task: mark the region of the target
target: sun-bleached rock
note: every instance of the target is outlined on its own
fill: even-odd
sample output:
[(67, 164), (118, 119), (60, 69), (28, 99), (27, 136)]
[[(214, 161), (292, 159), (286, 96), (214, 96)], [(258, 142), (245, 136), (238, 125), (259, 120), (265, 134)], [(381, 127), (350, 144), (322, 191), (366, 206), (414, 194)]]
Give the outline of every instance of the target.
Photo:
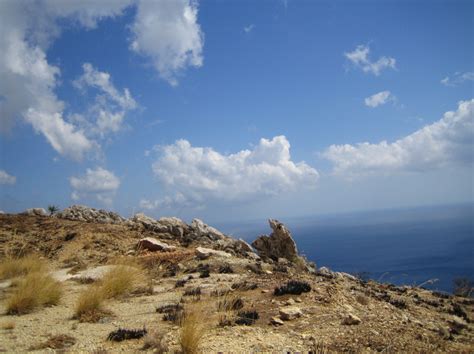
[(196, 256), (200, 259), (205, 259), (211, 257), (209, 256), (214, 256), (219, 257), (228, 258), (232, 257), (232, 255), (226, 252), (211, 249), (202, 247), (198, 247), (197, 249), (196, 247)]
[(145, 237), (147, 238), (142, 238), (137, 244), (137, 248), (140, 249), (145, 249), (153, 252), (157, 251), (161, 251), (166, 252), (177, 250), (175, 246), (169, 245), (163, 242), (151, 237)]
[(289, 307), (284, 307), (279, 309), (280, 318), (285, 321), (287, 321), (295, 319), (301, 317), (303, 313), (302, 312), (300, 308), (295, 306), (287, 306)]
[(342, 322), (342, 324), (347, 325), (357, 325), (361, 323), (361, 319), (357, 316), (351, 313), (348, 313), (344, 318)]
[(48, 214), (44, 208), (31, 208), (24, 211), (23, 214), (33, 216), (47, 216)]
[(92, 222), (112, 224), (121, 224), (127, 220), (115, 212), (107, 211), (107, 210), (91, 208), (86, 206), (78, 205), (73, 205), (53, 215), (58, 218), (65, 219)]

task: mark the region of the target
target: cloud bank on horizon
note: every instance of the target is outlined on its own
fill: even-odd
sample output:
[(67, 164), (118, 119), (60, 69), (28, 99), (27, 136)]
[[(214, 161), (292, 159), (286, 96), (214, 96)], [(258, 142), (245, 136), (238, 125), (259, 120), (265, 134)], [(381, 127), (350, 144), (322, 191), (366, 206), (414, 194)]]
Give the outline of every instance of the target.
[[(342, 52), (324, 51), (338, 63), (334, 67), (335, 85), (346, 86), (345, 82), (357, 79), (357, 90), (343, 89), (340, 98), (349, 103), (353, 97), (361, 97), (351, 109), (358, 112), (351, 124), (355, 138), (348, 138), (338, 121), (344, 113), (328, 101), (319, 103), (324, 108), (320, 115), (308, 114), (302, 107), (315, 100), (310, 96), (299, 103), (298, 92), (284, 91), (293, 106), (288, 110), (283, 100), (260, 97), (242, 107), (229, 108), (225, 106), (227, 92), (238, 101), (253, 100), (245, 95), (246, 90), (260, 96), (251, 86), (279, 77), (258, 78), (260, 71), (250, 72), (249, 63), (265, 54), (256, 49), (271, 46), (264, 21), (246, 18), (235, 24), (232, 34), (213, 17), (213, 6), (193, 0), (89, 0), (83, 1), (39, 0), (34, 2), (7, 0), (0, 2), (0, 132), (6, 137), (18, 130), (40, 136), (52, 150), (47, 152), (51, 157), (44, 167), (60, 164), (62, 170), (58, 176), (69, 189), (68, 193), (57, 191), (73, 202), (84, 202), (113, 207), (117, 198), (123, 203), (133, 203), (135, 208), (157, 212), (185, 208), (203, 210), (214, 204), (256, 204), (266, 200), (269, 205), (280, 196), (295, 200), (302, 194), (317, 196), (326, 180), (349, 180), (407, 174), (422, 175), (429, 172), (472, 168), (474, 163), (474, 99), (472, 95), (473, 72), (468, 68), (463, 72), (448, 66), (443, 76), (433, 76), (431, 81), (438, 82), (437, 96), (447, 95), (442, 108), (431, 111), (425, 107), (427, 122), (424, 126), (409, 125), (392, 135), (393, 121), (411, 115), (405, 107), (406, 102), (411, 112), (417, 111), (413, 94), (397, 80), (411, 64), (407, 63), (407, 54), (385, 42), (377, 41), (362, 45), (367, 38), (354, 36)], [(24, 176), (28, 171), (11, 156), (0, 165), (0, 184), (5, 191), (24, 188), (20, 183), (34, 183)], [(84, 40), (91, 52), (85, 50), (79, 58), (67, 56), (70, 43), (63, 43), (62, 37), (71, 33)], [(108, 54), (91, 45), (91, 39), (115, 38), (111, 48), (123, 56), (106, 58)], [(136, 175), (149, 176), (144, 183), (152, 193), (130, 186)], [(239, 125), (256, 127), (245, 136), (230, 128)], [(287, 113), (268, 119), (271, 106), (283, 108)], [(259, 104), (266, 104), (258, 118), (247, 118)], [(291, 67), (282, 65), (279, 69), (283, 78)], [(148, 152), (145, 156), (134, 147), (143, 144)], [(274, 81), (265, 89), (270, 93), (279, 86)], [(227, 45), (226, 36), (232, 38), (235, 51)], [(15, 142), (2, 141), (11, 152)], [(6, 198), (2, 197), (1, 209), (8, 209)], [(133, 201), (124, 199), (126, 195), (137, 194)], [(226, 87), (212, 83), (222, 78)], [(228, 119), (229, 127), (215, 122)], [(204, 107), (202, 101), (220, 109)], [(163, 113), (175, 118), (162, 119)], [(226, 60), (233, 62), (223, 69)], [(57, 163), (59, 155), (65, 162)], [(304, 66), (303, 61), (292, 67)], [(245, 144), (256, 144), (247, 149)]]

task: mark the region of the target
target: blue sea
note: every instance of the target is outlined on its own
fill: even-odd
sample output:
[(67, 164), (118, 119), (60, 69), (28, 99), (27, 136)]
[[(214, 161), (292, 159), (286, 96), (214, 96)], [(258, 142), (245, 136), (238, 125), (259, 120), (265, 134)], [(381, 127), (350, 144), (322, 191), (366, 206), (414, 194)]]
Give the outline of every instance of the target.
[[(421, 285), (427, 288), (449, 292), (453, 291), (453, 279), (457, 277), (467, 277), (474, 281), (474, 204), (464, 205), (402, 209), (332, 215), (322, 215), (309, 217), (280, 219), (290, 229), (300, 251), (309, 259), (315, 262), (318, 267), (326, 266), (333, 270), (351, 273), (363, 273), (371, 279), (398, 284)], [(257, 220), (250, 222), (235, 224), (226, 224), (216, 225), (221, 230), (236, 237), (241, 237), (250, 242), (262, 234), (269, 234), (270, 230), (266, 220)]]

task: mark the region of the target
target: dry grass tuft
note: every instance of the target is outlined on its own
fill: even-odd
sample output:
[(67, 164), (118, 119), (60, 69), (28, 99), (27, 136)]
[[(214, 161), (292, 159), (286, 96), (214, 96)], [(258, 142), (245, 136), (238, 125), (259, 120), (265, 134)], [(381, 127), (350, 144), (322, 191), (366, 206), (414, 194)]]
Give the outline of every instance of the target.
[(38, 307), (56, 305), (59, 301), (63, 292), (61, 283), (53, 279), (50, 275), (36, 272), (27, 275), (18, 281), (18, 285), (7, 301), (7, 314), (23, 314), (28, 313)]
[(181, 323), (181, 329), (180, 333), (179, 342), (181, 349), (184, 354), (194, 354), (199, 352), (199, 348), (203, 337), (206, 331), (206, 328), (203, 322), (204, 317), (202, 308), (198, 306), (194, 306), (186, 309), (183, 319)]
[(11, 257), (7, 257), (0, 262), (0, 279), (6, 279), (15, 277), (19, 276), (23, 276), (33, 272), (40, 272), (46, 270), (47, 266), (45, 261), (41, 259), (36, 255), (31, 254), (24, 257), (19, 258)]
[(105, 299), (115, 298), (134, 292), (140, 292), (141, 289), (145, 293), (149, 286), (147, 279), (143, 270), (139, 267), (132, 265), (119, 265), (109, 271), (104, 277), (101, 282), (101, 288)]
[(80, 295), (77, 301), (73, 318), (77, 319), (82, 322), (96, 322), (106, 315), (111, 313), (103, 308), (104, 296), (104, 291), (98, 286), (94, 285), (89, 287)]

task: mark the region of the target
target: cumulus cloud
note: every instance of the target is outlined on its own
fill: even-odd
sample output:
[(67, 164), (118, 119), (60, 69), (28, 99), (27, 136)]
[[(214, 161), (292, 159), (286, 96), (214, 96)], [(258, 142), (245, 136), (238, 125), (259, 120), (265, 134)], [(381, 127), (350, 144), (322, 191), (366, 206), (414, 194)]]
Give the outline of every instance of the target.
[(391, 173), (397, 171), (424, 171), (430, 169), (439, 168), (447, 165), (464, 164), (472, 164), (474, 159), (474, 99), (459, 102), (457, 110), (446, 112), (441, 119), (411, 134), (392, 143), (385, 141), (375, 144), (366, 142), (353, 145), (348, 144), (342, 145), (332, 145), (321, 155), (334, 164), (334, 173), (348, 177), (359, 175), (378, 173)]
[(467, 81), (474, 81), (474, 72), (463, 72), (465, 73), (459, 72), (455, 72), (451, 77), (447, 76), (440, 81), (443, 85), (452, 87), (457, 86)]
[(138, 4), (136, 18), (131, 28), (132, 34), (131, 49), (149, 58), (161, 77), (174, 86), (178, 84), (178, 75), (188, 67), (201, 67), (203, 62), (202, 50), (204, 42), (204, 35), (197, 21), (198, 8), (197, 1), (189, 0), (178, 0), (170, 1), (162, 0), (154, 1), (140, 0)]
[(121, 129), (125, 116), (128, 111), (136, 108), (137, 104), (128, 89), (124, 88), (123, 93), (118, 90), (113, 84), (110, 74), (106, 72), (102, 72), (96, 69), (89, 63), (83, 64), (83, 75), (73, 82), (74, 86), (85, 93), (89, 89), (96, 89), (98, 93), (95, 98), (95, 104), (93, 104), (85, 115), (72, 115), (71, 119), (76, 122), (90, 135), (99, 135), (103, 137), (108, 133), (116, 133)]
[(0, 185), (5, 184), (7, 184), (12, 185), (16, 183), (16, 177), (9, 174), (4, 170), (0, 170)]
[[(173, 84), (177, 84), (177, 75), (189, 66), (198, 67), (202, 65), (203, 34), (197, 21), (197, 2), (189, 0), (168, 1), (164, 0), (149, 1), (143, 0), (85, 0), (81, 1), (41, 0), (32, 1), (17, 0), (15, 1), (0, 1), (0, 117), (0, 132), (10, 131), (16, 121), (21, 119), (32, 125), (36, 132), (43, 135), (52, 147), (61, 155), (76, 160), (81, 160), (86, 155), (98, 149), (100, 145), (94, 141), (96, 135), (103, 137), (106, 133), (119, 131), (122, 125), (125, 112), (136, 107), (136, 103), (127, 89), (121, 92), (112, 85), (109, 74), (95, 69), (89, 64), (85, 64), (83, 77), (78, 81), (78, 86), (92, 87), (102, 92), (108, 101), (106, 107), (97, 100), (93, 110), (96, 120), (94, 128), (88, 121), (91, 112), (85, 115), (72, 115), (65, 118), (65, 103), (58, 99), (55, 91), (60, 83), (61, 72), (59, 67), (48, 63), (46, 53), (51, 44), (61, 33), (60, 23), (68, 22), (87, 29), (94, 29), (102, 19), (123, 15), (125, 9), (130, 6), (137, 6), (136, 15), (131, 26), (131, 49), (150, 58), (161, 76)], [(114, 104), (122, 110), (110, 109), (110, 102)]]
[(248, 200), (258, 197), (275, 195), (299, 188), (314, 186), (319, 176), (318, 172), (304, 162), (293, 163), (290, 154), (290, 144), (285, 136), (277, 136), (270, 140), (262, 138), (258, 145), (251, 150), (243, 150), (233, 154), (222, 154), (209, 147), (193, 147), (187, 140), (179, 140), (171, 145), (154, 147), (158, 157), (152, 166), (155, 176), (168, 188), (174, 190), (187, 200), (194, 202), (200, 202), (209, 199), (228, 201), (239, 200)]
[(120, 179), (114, 175), (114, 173), (98, 166), (96, 169), (87, 169), (86, 174), (78, 177), (70, 177), (69, 181), (73, 191), (71, 195), (72, 199), (77, 200), (85, 198), (95, 198), (100, 202), (104, 204), (110, 205), (112, 202), (116, 192), (120, 185)]
[(182, 194), (178, 192), (173, 196), (166, 196), (162, 198), (153, 200), (145, 199), (141, 199), (139, 203), (139, 207), (144, 210), (152, 210), (174, 208), (181, 208), (185, 207), (188, 208), (199, 208), (200, 206), (197, 200), (191, 200)]
[(369, 46), (363, 45), (359, 45), (351, 52), (347, 52), (343, 55), (356, 66), (362, 70), (367, 73), (371, 73), (377, 76), (385, 69), (396, 69), (396, 59), (389, 57), (381, 56), (377, 61), (373, 61), (369, 58), (370, 50)]
[(9, 130), (17, 119), (23, 119), (32, 125), (35, 131), (43, 135), (55, 150), (60, 154), (76, 160), (82, 159), (86, 153), (98, 146), (86, 136), (83, 130), (71, 123), (64, 120), (64, 103), (58, 99), (55, 93), (60, 75), (60, 68), (47, 62), (46, 53), (49, 45), (60, 33), (59, 20), (69, 18), (88, 28), (94, 28), (99, 20), (106, 17), (119, 15), (129, 2), (105, 0), (98, 3), (92, 0), (80, 1), (66, 1), (53, 0), (27, 1), (20, 0), (16, 1), (0, 1), (0, 67), (1, 78), (0, 87), (0, 126), (3, 131)]
[(383, 105), (391, 101), (395, 101), (395, 96), (390, 93), (392, 92), (388, 91), (382, 91), (380, 92), (375, 94), (368, 97), (364, 100), (366, 106), (373, 108), (377, 107), (378, 106)]

